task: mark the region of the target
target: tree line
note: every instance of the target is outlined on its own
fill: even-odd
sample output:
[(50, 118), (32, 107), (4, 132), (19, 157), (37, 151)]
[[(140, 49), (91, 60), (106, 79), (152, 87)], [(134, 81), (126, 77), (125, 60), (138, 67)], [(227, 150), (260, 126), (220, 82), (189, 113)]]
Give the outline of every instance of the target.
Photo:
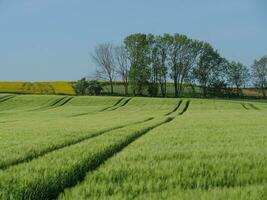
[(101, 86), (96, 80), (105, 80), (109, 82), (111, 95), (114, 93), (114, 81), (119, 80), (123, 81), (125, 95), (128, 95), (130, 85), (134, 95), (143, 96), (146, 91), (151, 96), (160, 96), (165, 97), (167, 93), (167, 82), (173, 81), (175, 97), (179, 97), (183, 94), (184, 84), (201, 87), (204, 97), (213, 96), (221, 96), (227, 91), (233, 92), (238, 96), (242, 94), (242, 88), (246, 86), (253, 85), (261, 91), (263, 97), (266, 97), (267, 85), (267, 56), (264, 57), (259, 60), (255, 60), (254, 64), (250, 68), (239, 62), (229, 61), (221, 56), (217, 50), (212, 47), (208, 42), (191, 39), (185, 35), (179, 34), (170, 34), (158, 35), (137, 33), (127, 36), (124, 40), (123, 44), (116, 46), (110, 43), (103, 43), (96, 46), (91, 56), (93, 62), (96, 64), (97, 68), (94, 78), (95, 80), (87, 83), (85, 79), (80, 80), (77, 85), (80, 94), (84, 93), (89, 89), (94, 94), (99, 94), (101, 91)]

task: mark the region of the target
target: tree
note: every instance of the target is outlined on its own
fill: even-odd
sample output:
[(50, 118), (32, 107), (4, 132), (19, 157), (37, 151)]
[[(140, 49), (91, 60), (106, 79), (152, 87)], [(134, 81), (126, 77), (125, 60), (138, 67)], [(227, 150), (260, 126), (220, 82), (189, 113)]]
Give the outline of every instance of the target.
[(159, 68), (160, 69), (159, 50), (158, 46), (156, 42), (156, 38), (154, 35), (150, 34), (146, 36), (148, 37), (147, 38), (149, 46), (149, 50), (150, 66), (149, 64), (150, 70), (150, 78), (148, 86), (148, 92), (150, 95), (151, 96), (157, 96), (158, 90)]
[(215, 96), (223, 96), (226, 88), (227, 88), (227, 70), (229, 67), (229, 63), (226, 59), (219, 56), (218, 58), (217, 56), (218, 62), (218, 64), (211, 70), (208, 84), (207, 90), (210, 95)]
[(157, 96), (159, 88), (160, 87), (162, 97), (166, 96), (167, 80), (167, 71), (168, 73), (167, 65), (166, 60), (167, 62), (168, 47), (167, 40), (165, 40), (165, 36), (155, 36), (151, 34), (147, 34), (147, 38), (149, 45), (149, 50), (150, 66), (149, 64), (150, 70), (150, 78), (149, 82), (148, 91), (151, 96)]
[(178, 89), (177, 89), (179, 97), (182, 94), (183, 90), (184, 82), (186, 81), (190, 81), (192, 71), (196, 64), (199, 57), (202, 45), (202, 43), (196, 40), (189, 39), (187, 38), (184, 42), (184, 46), (182, 49), (182, 54), (180, 58), (180, 62), (178, 70), (179, 71), (178, 82)]
[(128, 54), (129, 55), (130, 63), (129, 80), (131, 85), (133, 89), (134, 94), (137, 93), (137, 94), (142, 96), (145, 88), (147, 87), (150, 76), (150, 71), (149, 66), (150, 62), (149, 53), (149, 45), (146, 34), (133, 34), (131, 35), (126, 37), (124, 41), (125, 46)]
[(115, 70), (114, 55), (114, 48), (112, 44), (108, 43), (104, 43), (96, 46), (93, 54), (92, 55), (93, 62), (98, 66), (97, 72), (96, 75), (98, 79), (101, 79), (108, 80), (110, 84), (111, 90), (111, 94), (113, 94), (113, 82), (115, 74)]
[(87, 91), (87, 94), (92, 95), (99, 95), (103, 89), (101, 83), (96, 80), (92, 80), (88, 82), (88, 87), (86, 91)]
[(169, 45), (168, 43), (169, 55), (169, 61), (171, 72), (171, 78), (173, 79), (174, 83), (175, 91), (175, 95), (176, 97), (181, 96), (181, 95), (183, 88), (184, 81), (189, 78), (189, 74), (191, 71), (196, 62), (200, 49), (201, 45), (199, 45), (199, 42), (190, 39), (185, 36), (186, 35), (175, 34), (174, 36), (166, 35), (164, 36), (168, 37)]
[(124, 45), (119, 46), (115, 47), (115, 59), (117, 67), (116, 66), (116, 71), (121, 78), (123, 82), (125, 91), (125, 95), (128, 95), (128, 80), (130, 64), (129, 63), (128, 55), (127, 53)]
[(79, 79), (75, 85), (75, 89), (77, 94), (80, 95), (99, 95), (103, 89), (101, 83), (96, 80), (87, 81), (86, 78), (82, 78), (80, 81)]
[(197, 65), (193, 70), (194, 77), (198, 83), (199, 83), (203, 90), (203, 96), (207, 98), (208, 88), (208, 87), (217, 86), (222, 86), (222, 80), (220, 74), (222, 72), (221, 67), (222, 67), (223, 59), (222, 59), (217, 51), (213, 49), (211, 45), (205, 42), (204, 42), (201, 47), (200, 54)]
[(166, 96), (167, 84), (167, 78), (168, 70), (167, 63), (168, 49), (168, 45), (167, 40), (168, 42), (168, 37), (166, 34), (162, 36), (157, 36), (156, 41), (156, 45), (158, 49), (158, 58), (159, 64), (158, 79), (160, 86), (161, 91), (161, 95), (164, 97)]
[(86, 93), (86, 91), (89, 85), (87, 80), (85, 79), (87, 78), (82, 78), (80, 81), (79, 79), (75, 85), (75, 90), (78, 95), (85, 95)]
[(255, 86), (259, 88), (261, 91), (264, 98), (266, 98), (267, 88), (267, 56), (265, 56), (260, 59), (260, 60), (257, 61), (256, 59), (252, 67), (252, 73), (254, 81)]
[(229, 63), (227, 71), (227, 75), (228, 83), (236, 88), (237, 95), (238, 95), (242, 92), (240, 88), (245, 85), (248, 80), (249, 76), (249, 71), (247, 67), (241, 63), (232, 61), (234, 62)]
[(181, 42), (178, 40), (182, 39), (183, 36), (178, 35), (180, 34), (176, 34), (173, 36), (169, 35), (165, 35), (165, 36), (168, 41), (169, 65), (170, 65), (171, 73), (170, 75), (174, 82), (175, 93), (175, 97), (178, 97), (178, 79), (179, 74), (178, 70), (179, 66), (179, 54), (182, 47), (181, 46)]

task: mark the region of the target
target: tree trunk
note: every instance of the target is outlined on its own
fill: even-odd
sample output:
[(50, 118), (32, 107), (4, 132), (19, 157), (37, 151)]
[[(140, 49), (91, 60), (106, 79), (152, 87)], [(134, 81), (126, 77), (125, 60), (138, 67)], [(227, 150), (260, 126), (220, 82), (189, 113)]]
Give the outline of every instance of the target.
[(129, 95), (128, 94), (128, 83), (126, 82), (124, 83), (125, 91), (125, 96)]
[(161, 89), (161, 93), (162, 97), (165, 97), (166, 93), (165, 95), (164, 83), (162, 81), (160, 84)]
[(175, 97), (178, 97), (178, 87), (177, 78), (175, 76), (174, 81), (175, 93)]
[(207, 87), (205, 85), (203, 88), (203, 93), (205, 99), (207, 96)]
[(183, 85), (183, 81), (182, 79), (179, 85), (179, 98), (181, 96), (182, 92)]
[(240, 90), (238, 85), (236, 85), (236, 89), (237, 91), (236, 92), (238, 97), (240, 93), (239, 94)]
[(262, 90), (263, 98), (266, 98), (266, 88), (263, 87)]
[(164, 97), (166, 97), (167, 93), (167, 78), (165, 76), (164, 81)]
[(111, 93), (112, 95), (113, 93), (113, 82), (114, 81), (110, 80)]

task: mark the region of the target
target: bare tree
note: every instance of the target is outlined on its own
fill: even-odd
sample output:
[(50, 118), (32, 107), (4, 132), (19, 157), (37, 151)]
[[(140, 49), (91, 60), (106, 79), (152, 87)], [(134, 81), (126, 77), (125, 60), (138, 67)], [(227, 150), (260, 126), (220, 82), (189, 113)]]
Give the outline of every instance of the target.
[(97, 78), (98, 78), (109, 81), (111, 90), (111, 94), (113, 94), (113, 82), (115, 75), (115, 69), (114, 50), (114, 46), (110, 43), (103, 43), (96, 46), (93, 55), (92, 53), (92, 58), (93, 62), (97, 65), (97, 74), (96, 72)]
[(115, 51), (114, 49), (115, 54), (114, 54), (117, 67), (116, 66), (116, 71), (117, 73), (121, 78), (123, 82), (125, 91), (125, 95), (128, 95), (128, 79), (130, 64), (129, 60), (128, 55), (124, 46), (125, 45), (122, 45), (115, 47)]

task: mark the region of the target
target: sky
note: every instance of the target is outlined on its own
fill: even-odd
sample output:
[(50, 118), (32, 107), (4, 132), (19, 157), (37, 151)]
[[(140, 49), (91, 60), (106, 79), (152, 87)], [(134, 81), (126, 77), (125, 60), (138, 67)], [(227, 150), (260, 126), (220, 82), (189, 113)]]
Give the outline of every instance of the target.
[(218, 50), (222, 56), (230, 60), (238, 61), (250, 66), (254, 60), (267, 54), (267, 0), (261, 0), (0, 0), (0, 81), (37, 81), (76, 80), (94, 72), (96, 66), (91, 61), (90, 55), (98, 43), (109, 42), (119, 45), (127, 35), (134, 33), (151, 33), (155, 34), (172, 33), (178, 33), (185, 34), (193, 39), (203, 40), (212, 44), (214, 48)]

